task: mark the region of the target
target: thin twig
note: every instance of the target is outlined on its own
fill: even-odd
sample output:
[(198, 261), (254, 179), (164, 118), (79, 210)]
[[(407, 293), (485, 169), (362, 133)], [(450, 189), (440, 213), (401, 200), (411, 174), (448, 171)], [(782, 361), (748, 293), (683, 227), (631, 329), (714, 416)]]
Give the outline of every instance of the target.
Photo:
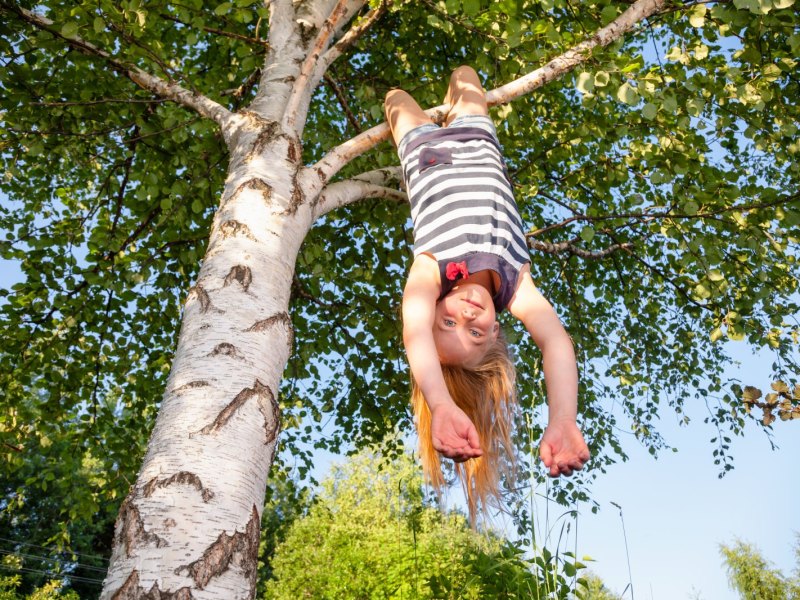
[(352, 112), (345, 96), (339, 85), (330, 75), (326, 73), (324, 79), (331, 89), (336, 97), (345, 113), (347, 119), (351, 126), (357, 133), (361, 133), (362, 129), (358, 121)]

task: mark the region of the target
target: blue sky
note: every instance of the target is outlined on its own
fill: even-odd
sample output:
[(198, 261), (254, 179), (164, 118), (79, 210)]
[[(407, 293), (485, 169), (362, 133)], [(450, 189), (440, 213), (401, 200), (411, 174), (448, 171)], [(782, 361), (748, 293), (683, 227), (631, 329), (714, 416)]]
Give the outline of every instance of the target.
[[(602, 506), (601, 514), (593, 515), (587, 510), (579, 519), (578, 554), (588, 554), (595, 559), (591, 569), (601, 576), (612, 590), (621, 592), (629, 582), (622, 529), (618, 510), (609, 503), (614, 501), (622, 507), (628, 541), (635, 597), (640, 599), (669, 600), (700, 598), (707, 600), (737, 599), (738, 595), (729, 588), (719, 551), (719, 543), (731, 543), (736, 538), (755, 544), (767, 558), (789, 575), (795, 567), (794, 552), (795, 532), (800, 533), (800, 481), (797, 459), (800, 455), (800, 421), (775, 422), (773, 440), (780, 449), (773, 452), (766, 437), (756, 426), (749, 426), (742, 437), (734, 438), (732, 448), (736, 468), (720, 480), (711, 456), (712, 448), (708, 441), (715, 433), (698, 418), (687, 427), (677, 427), (669, 414), (663, 414), (661, 431), (678, 452), (662, 453), (656, 461), (634, 443), (626, 445), (631, 460), (611, 467), (595, 484), (592, 497)], [(770, 382), (770, 361), (747, 355), (745, 345), (737, 349), (743, 363), (738, 378), (751, 382)]]
[[(716, 429), (703, 423), (705, 406), (693, 408), (687, 400), (685, 409), (692, 422), (687, 426), (679, 426), (675, 413), (668, 407), (663, 407), (658, 431), (677, 452), (663, 451), (654, 459), (632, 435), (621, 440), (630, 460), (613, 465), (593, 483), (589, 494), (601, 507), (595, 515), (588, 504), (578, 506), (579, 517), (571, 522), (570, 533), (558, 544), (559, 527), (552, 524), (565, 509), (550, 505), (549, 525), (553, 532), (545, 546), (552, 552), (574, 551), (579, 558), (590, 556), (589, 569), (600, 577), (610, 589), (627, 600), (739, 600), (739, 595), (730, 588), (719, 550), (720, 543), (733, 544), (737, 538), (756, 546), (768, 561), (788, 575), (798, 568), (793, 549), (800, 530), (800, 468), (800, 420), (774, 422), (772, 442), (778, 447), (774, 451), (762, 427), (749, 421), (741, 437), (732, 436), (731, 452), (735, 468), (720, 480), (720, 467), (713, 464), (711, 439), (717, 435)], [(727, 377), (764, 388), (772, 381), (771, 357), (753, 354), (745, 343), (727, 341), (734, 362), (726, 372)], [(535, 507), (538, 540), (546, 536), (544, 486), (539, 485)], [(612, 502), (622, 507), (628, 553), (619, 510)], [(514, 528), (506, 528), (510, 538)], [(627, 587), (632, 580), (633, 594)]]

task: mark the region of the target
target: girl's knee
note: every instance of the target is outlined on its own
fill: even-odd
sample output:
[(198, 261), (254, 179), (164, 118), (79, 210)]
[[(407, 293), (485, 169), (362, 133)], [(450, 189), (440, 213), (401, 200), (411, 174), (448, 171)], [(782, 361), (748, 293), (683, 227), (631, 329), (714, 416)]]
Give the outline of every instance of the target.
[(387, 92), (384, 99), (384, 105), (388, 107), (397, 105), (403, 102), (406, 98), (410, 98), (409, 94), (403, 90), (399, 89), (392, 89)]
[(452, 72), (451, 77), (451, 82), (462, 81), (467, 81), (480, 82), (477, 72), (471, 66), (467, 65), (463, 65), (458, 67)]

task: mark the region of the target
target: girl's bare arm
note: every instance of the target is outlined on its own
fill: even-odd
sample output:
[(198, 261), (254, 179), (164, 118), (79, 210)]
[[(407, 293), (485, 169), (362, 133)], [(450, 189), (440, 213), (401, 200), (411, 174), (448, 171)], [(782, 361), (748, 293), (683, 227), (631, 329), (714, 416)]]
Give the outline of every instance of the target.
[(469, 419), (455, 404), (446, 387), (432, 332), (435, 315), (435, 306), (439, 293), (438, 268), (434, 260), (422, 255), (414, 261), (404, 290), (403, 301), (403, 339), (412, 373), (425, 398), (431, 413), (431, 430), (434, 448), (445, 456), (458, 461), (482, 455), (476, 429)]
[(527, 264), (520, 273), (520, 281), (516, 292), (509, 305), (510, 312), (521, 321), (542, 353), (549, 408), (549, 423), (541, 442), (541, 458), (550, 471), (550, 476), (569, 475), (575, 470), (581, 469), (589, 457), (588, 448), (576, 423), (578, 381), (576, 361), (572, 342), (552, 306), (536, 288), (530, 276)]

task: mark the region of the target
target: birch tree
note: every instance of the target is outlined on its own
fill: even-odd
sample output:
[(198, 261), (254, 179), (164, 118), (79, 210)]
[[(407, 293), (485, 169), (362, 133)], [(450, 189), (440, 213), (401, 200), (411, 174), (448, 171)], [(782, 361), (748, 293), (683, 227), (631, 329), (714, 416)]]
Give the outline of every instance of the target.
[[(410, 3), (354, 0), (241, 0), (216, 4), (127, 1), (123, 3), (3, 3), (3, 133), (5, 258), (19, 261), (25, 279), (6, 293), (2, 374), (11, 416), (3, 430), (9, 465), (20, 461), (29, 442), (45, 448), (50, 437), (67, 435), (105, 461), (111, 481), (139, 462), (135, 447), (159, 408), (139, 471), (120, 508), (103, 598), (250, 598), (255, 592), (260, 513), (282, 423), (284, 449), (300, 462), (309, 455), (300, 442), (331, 447), (375, 437), (408, 418), (395, 308), (407, 256), (405, 197), (380, 110), (382, 94), (394, 85), (409, 89), (441, 120), (445, 107), (438, 104), (449, 69), (468, 61), (485, 74), (534, 253), (534, 275), (565, 315), (582, 357), (581, 413), (600, 466), (623, 454), (615, 429), (619, 419), (655, 452), (664, 445), (653, 426), (660, 405), (670, 405), (683, 420), (685, 401), (704, 402), (717, 435), (715, 457), (726, 468), (730, 431), (740, 432), (746, 421), (737, 394), (717, 372), (728, 360), (726, 339), (774, 349), (777, 377), (787, 378), (797, 362), (795, 251), (789, 246), (798, 235), (796, 61), (800, 38), (793, 0), (737, 0), (733, 3), (591, 2), (578, 8), (563, 0), (539, 3), (458, 1)], [(513, 334), (522, 359), (520, 382), (528, 409), (544, 403), (537, 356)], [(337, 431), (330, 440), (316, 439), (314, 425), (332, 417)], [(531, 421), (520, 439), (533, 442), (542, 431)], [(584, 493), (567, 482), (564, 493)]]

